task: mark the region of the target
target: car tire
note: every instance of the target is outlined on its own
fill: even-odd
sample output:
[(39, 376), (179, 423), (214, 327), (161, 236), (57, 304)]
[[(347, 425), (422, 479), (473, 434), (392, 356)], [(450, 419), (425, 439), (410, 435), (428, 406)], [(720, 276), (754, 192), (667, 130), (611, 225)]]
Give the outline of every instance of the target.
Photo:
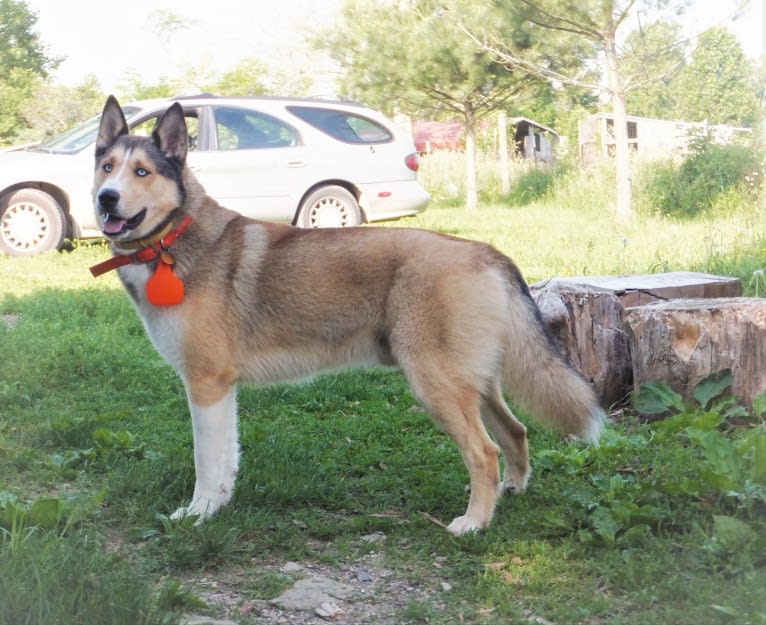
[(346, 227), (358, 226), (362, 223), (361, 211), (356, 198), (345, 188), (334, 184), (319, 188), (312, 193), (302, 202), (295, 225), (305, 228)]
[(66, 232), (64, 212), (56, 200), (48, 194), (36, 189), (27, 188), (11, 192), (0, 198), (0, 252), (10, 256), (29, 256), (56, 249), (62, 245)]

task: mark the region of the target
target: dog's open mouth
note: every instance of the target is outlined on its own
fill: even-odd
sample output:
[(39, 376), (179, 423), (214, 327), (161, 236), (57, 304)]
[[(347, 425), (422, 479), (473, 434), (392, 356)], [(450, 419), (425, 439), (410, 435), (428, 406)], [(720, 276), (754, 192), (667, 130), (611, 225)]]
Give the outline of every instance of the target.
[(147, 210), (144, 208), (132, 218), (128, 219), (121, 218), (111, 213), (106, 213), (102, 228), (103, 234), (107, 236), (115, 236), (134, 229), (140, 225), (146, 216)]

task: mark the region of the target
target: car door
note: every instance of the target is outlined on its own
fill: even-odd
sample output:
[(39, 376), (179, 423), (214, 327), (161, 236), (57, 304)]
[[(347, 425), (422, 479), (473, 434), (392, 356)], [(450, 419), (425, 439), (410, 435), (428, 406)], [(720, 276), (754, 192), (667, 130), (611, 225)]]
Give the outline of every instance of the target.
[(305, 190), (301, 181), (305, 164), (305, 147), (297, 130), (285, 122), (271, 115), (248, 108), (226, 105), (206, 106), (204, 127), (208, 137), (205, 145), (190, 156), (189, 164), (208, 193), (224, 206), (250, 217), (275, 221), (291, 222), (294, 217), (298, 200)]

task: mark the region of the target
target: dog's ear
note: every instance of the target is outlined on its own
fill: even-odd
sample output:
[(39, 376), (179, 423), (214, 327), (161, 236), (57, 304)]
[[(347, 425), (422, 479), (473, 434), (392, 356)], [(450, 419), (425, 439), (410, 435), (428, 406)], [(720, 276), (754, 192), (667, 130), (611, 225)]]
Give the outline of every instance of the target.
[(122, 109), (114, 96), (110, 95), (107, 99), (102, 114), (96, 144), (96, 159), (98, 160), (103, 154), (120, 136), (128, 134), (129, 130)]
[(188, 150), (188, 136), (183, 109), (177, 101), (160, 117), (152, 134), (155, 143), (164, 154), (168, 157), (177, 160), (182, 166), (185, 162)]

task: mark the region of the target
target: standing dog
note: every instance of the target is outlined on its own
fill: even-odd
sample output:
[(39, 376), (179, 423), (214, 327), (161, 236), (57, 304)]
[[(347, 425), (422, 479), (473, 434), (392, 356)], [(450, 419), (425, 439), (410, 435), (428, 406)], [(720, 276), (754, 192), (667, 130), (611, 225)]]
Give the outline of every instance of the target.
[[(447, 529), (456, 536), (489, 526), (499, 491), (523, 492), (530, 473), (525, 427), (512, 415), (501, 394), (506, 390), (547, 425), (594, 442), (598, 439), (604, 415), (590, 386), (560, 357), (549, 339), (539, 313), (514, 262), (486, 244), (410, 229), (355, 228), (307, 230), (249, 219), (224, 208), (208, 196), (186, 165), (188, 139), (182, 107), (176, 102), (160, 118), (151, 138), (129, 136), (125, 118), (116, 100), (110, 96), (104, 108), (97, 141), (93, 197), (100, 226), (116, 256), (93, 268), (94, 275), (116, 268), (157, 350), (184, 380), (192, 419), (196, 483), (190, 504), (176, 511), (173, 516), (196, 515), (203, 520), (231, 500), (239, 458), (235, 389), (239, 382), (269, 383), (300, 378), (346, 366), (379, 363), (400, 367), (418, 399), (459, 448), (470, 475), (470, 498), (465, 514), (454, 519)], [(498, 451), (504, 456), (504, 479), (499, 480)]]

